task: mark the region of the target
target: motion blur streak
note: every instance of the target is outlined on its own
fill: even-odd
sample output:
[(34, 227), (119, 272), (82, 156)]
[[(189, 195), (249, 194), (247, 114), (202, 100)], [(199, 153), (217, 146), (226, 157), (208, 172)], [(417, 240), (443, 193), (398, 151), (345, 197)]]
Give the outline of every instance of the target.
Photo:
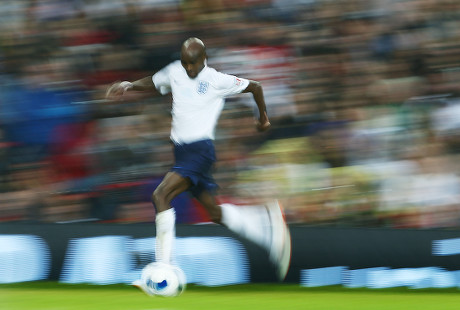
[[(123, 0), (101, 1), (18, 0), (0, 2), (0, 221), (59, 222), (91, 221), (125, 223), (153, 221), (155, 216), (149, 196), (163, 174), (171, 165), (169, 138), (169, 98), (127, 99), (123, 104), (103, 100), (106, 87), (114, 80), (133, 80), (151, 74), (179, 56), (180, 44), (191, 35), (202, 38), (208, 47), (209, 65), (225, 72), (262, 81), (273, 129), (264, 135), (254, 133), (253, 107), (249, 97), (230, 98), (220, 120), (216, 143), (219, 160), (215, 176), (221, 187), (219, 199), (226, 203), (253, 200), (252, 194), (279, 199), (285, 207), (288, 222), (335, 226), (414, 228), (458, 228), (460, 184), (458, 159), (460, 148), (460, 2), (445, 0), (432, 1), (420, 0), (243, 0), (233, 1)], [(195, 202), (182, 195), (174, 202), (179, 223), (198, 223), (210, 221)]]

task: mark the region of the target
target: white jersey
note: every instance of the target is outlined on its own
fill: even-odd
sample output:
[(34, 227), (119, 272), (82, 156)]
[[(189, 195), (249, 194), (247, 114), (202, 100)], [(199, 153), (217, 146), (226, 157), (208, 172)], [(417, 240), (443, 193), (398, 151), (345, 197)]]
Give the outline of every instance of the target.
[(171, 138), (173, 142), (180, 144), (193, 142), (206, 139), (214, 139), (215, 135), (215, 128), (219, 117), (224, 105), (225, 97), (240, 93), (249, 85), (249, 80), (226, 74), (219, 72), (212, 68), (205, 66), (195, 79), (189, 78), (180, 61), (175, 61), (153, 75), (152, 80), (158, 91), (163, 95), (171, 92), (173, 97)]

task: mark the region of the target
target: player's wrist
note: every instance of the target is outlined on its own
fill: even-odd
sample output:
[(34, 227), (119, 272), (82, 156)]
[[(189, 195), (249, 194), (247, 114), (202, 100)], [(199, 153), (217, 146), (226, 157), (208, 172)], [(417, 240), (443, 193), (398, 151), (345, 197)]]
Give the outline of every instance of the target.
[(267, 124), (268, 122), (268, 124), (270, 123), (268, 117), (265, 115), (262, 116), (261, 115), (258, 122), (262, 125)]
[(259, 118), (259, 122), (261, 123), (265, 123), (269, 121), (268, 118), (268, 116), (266, 110), (262, 110), (264, 111), (260, 111)]
[(122, 88), (124, 92), (128, 90), (133, 88), (134, 87), (133, 83), (132, 83), (128, 81), (124, 81), (120, 83), (120, 88)]
[(262, 116), (259, 118), (259, 122), (261, 123), (265, 123), (269, 121), (267, 117)]

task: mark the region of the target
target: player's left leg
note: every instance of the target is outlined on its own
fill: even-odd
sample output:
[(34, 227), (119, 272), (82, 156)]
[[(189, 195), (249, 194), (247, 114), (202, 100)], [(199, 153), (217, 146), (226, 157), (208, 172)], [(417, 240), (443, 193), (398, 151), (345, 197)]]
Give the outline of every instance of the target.
[(269, 203), (263, 206), (238, 206), (230, 204), (217, 205), (214, 196), (208, 191), (204, 190), (195, 196), (208, 212), (213, 222), (223, 225), (238, 235), (253, 242), (266, 249), (270, 255), (270, 261), (276, 266), (278, 278), (283, 281), (289, 268), (291, 254), (291, 243), (289, 229), (284, 220), (281, 207), (277, 201)]
[(217, 204), (214, 195), (210, 193), (210, 192), (206, 190), (202, 190), (200, 193), (192, 192), (192, 193), (195, 197), (205, 209), (213, 222), (218, 224), (222, 224), (222, 212), (221, 208)]
[(271, 245), (269, 253), (269, 258), (277, 267), (277, 273), (278, 277), (281, 281), (285, 279), (290, 265), (291, 257), (291, 238), (289, 228), (284, 217), (284, 212), (280, 203), (276, 200), (266, 204), (270, 220), (272, 230), (271, 231)]
[(212, 221), (218, 224), (221, 224), (236, 234), (257, 244), (268, 250), (269, 250), (271, 241), (270, 237), (271, 235), (270, 219), (267, 210), (264, 206), (238, 206), (230, 204), (226, 204), (218, 205), (215, 200), (214, 196), (207, 190), (203, 190), (198, 194), (194, 194), (197, 199), (207, 211), (210, 216)]

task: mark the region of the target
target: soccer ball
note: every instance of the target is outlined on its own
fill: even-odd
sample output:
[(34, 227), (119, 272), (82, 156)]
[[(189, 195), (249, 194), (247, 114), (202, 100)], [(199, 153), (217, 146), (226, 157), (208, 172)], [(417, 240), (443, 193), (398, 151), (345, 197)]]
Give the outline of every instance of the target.
[(179, 267), (159, 262), (155, 262), (149, 264), (142, 269), (140, 285), (142, 290), (149, 295), (154, 296), (174, 297), (180, 295), (185, 290), (186, 284), (186, 278), (184, 272)]

